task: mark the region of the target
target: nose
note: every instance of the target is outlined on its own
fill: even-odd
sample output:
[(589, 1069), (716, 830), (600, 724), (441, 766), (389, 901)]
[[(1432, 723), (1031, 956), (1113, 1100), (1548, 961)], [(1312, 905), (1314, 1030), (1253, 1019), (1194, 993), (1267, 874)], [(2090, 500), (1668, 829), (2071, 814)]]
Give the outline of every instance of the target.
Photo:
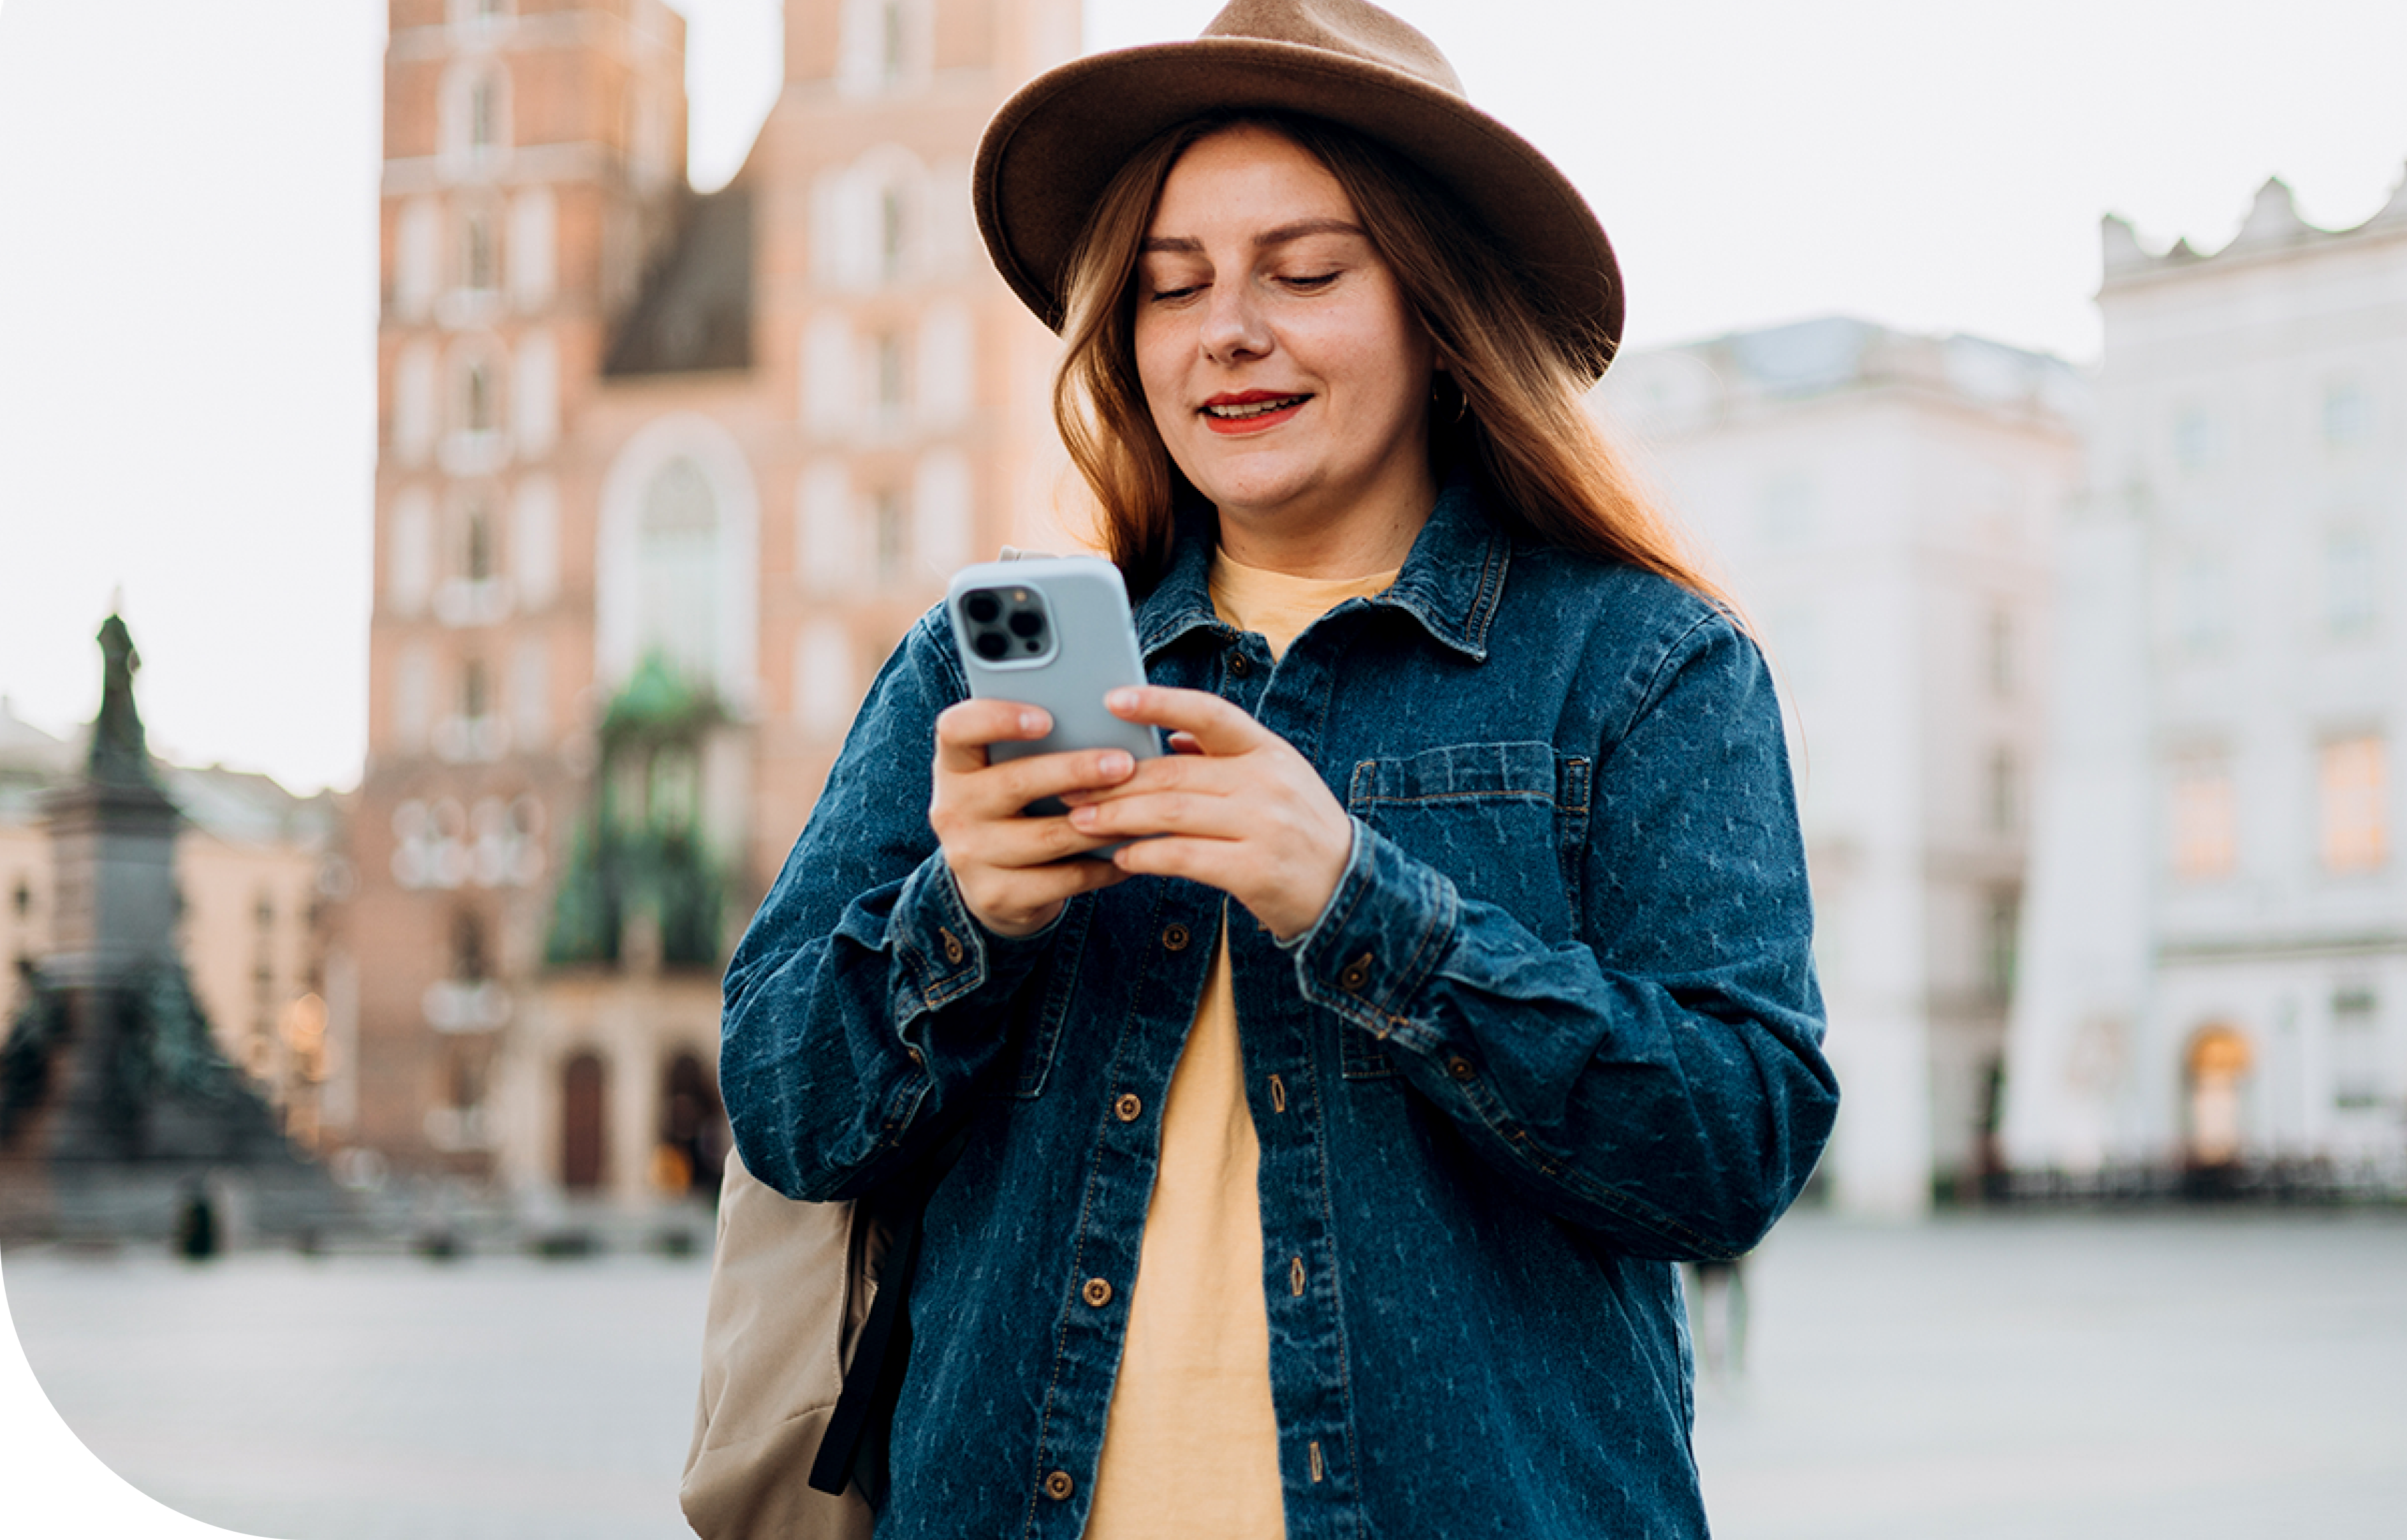
[(1273, 343), (1268, 324), (1250, 284), (1241, 283), (1215, 283), (1207, 292), (1207, 307), (1200, 333), (1200, 343), (1206, 356), (1220, 363), (1257, 358), (1270, 352)]

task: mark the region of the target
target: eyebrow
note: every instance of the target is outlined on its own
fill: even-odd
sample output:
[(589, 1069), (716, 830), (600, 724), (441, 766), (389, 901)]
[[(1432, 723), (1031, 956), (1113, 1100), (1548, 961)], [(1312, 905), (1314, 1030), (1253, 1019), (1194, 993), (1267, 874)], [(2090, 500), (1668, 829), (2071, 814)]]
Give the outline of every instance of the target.
[[(1317, 218), (1296, 221), (1272, 229), (1255, 237), (1253, 244), (1257, 250), (1264, 250), (1313, 235), (1333, 234), (1364, 238), (1365, 234), (1359, 226), (1347, 221), (1331, 218)], [(1198, 253), (1203, 250), (1202, 243), (1193, 237), (1178, 236), (1148, 236), (1141, 243), (1140, 253), (1163, 252)]]

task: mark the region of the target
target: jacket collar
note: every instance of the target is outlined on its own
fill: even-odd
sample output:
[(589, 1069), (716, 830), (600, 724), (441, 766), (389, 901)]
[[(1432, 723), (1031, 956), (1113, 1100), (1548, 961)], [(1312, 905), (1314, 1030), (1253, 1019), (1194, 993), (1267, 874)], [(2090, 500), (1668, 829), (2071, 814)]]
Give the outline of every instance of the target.
[[(1469, 471), (1459, 469), (1448, 477), (1394, 584), (1368, 603), (1411, 615), (1433, 639), (1477, 663), (1488, 656), (1488, 634), (1503, 594), (1512, 541), (1486, 512), (1486, 495)], [(1171, 563), (1161, 583), (1135, 606), (1133, 619), (1147, 661), (1190, 631), (1205, 628), (1229, 636), (1234, 633), (1218, 618), (1209, 594), (1208, 576), (1217, 536), (1217, 519), (1207, 506), (1180, 512)]]

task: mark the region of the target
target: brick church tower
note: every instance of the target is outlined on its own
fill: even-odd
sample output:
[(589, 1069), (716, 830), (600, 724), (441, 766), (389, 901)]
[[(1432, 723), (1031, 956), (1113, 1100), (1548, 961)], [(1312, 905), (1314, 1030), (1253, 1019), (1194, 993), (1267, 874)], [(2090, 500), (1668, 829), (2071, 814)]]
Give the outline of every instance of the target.
[(1009, 542), (1048, 544), (1062, 463), (1047, 411), (1054, 345), (985, 264), (968, 206), (968, 169), (983, 122), (1016, 85), (1075, 51), (1078, 0), (786, 0), (784, 87), (741, 171), (716, 193), (686, 183), (685, 22), (664, 0), (390, 0), (370, 752), (353, 827), (359, 886), (345, 924), (357, 977), (355, 1022), (338, 1023), (328, 1134), (409, 1171), (447, 1172), (626, 1214), (707, 1179), (718, 1153), (717, 986), (726, 951), (800, 829), (871, 673), (955, 567)]

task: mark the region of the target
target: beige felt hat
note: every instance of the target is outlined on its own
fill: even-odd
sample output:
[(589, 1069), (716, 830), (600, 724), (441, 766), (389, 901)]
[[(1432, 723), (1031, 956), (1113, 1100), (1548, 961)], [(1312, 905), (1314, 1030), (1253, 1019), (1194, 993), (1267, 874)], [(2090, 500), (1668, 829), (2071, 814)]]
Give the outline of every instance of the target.
[(1531, 297), (1553, 321), (1563, 354), (1590, 380), (1602, 376), (1622, 330), (1623, 301), (1618, 269), (1607, 236), (1577, 189), (1529, 142), (1468, 102), (1454, 69), (1427, 36), (1365, 0), (1232, 0), (1197, 40), (1141, 47), (1083, 57), (1039, 76), (1003, 106), (986, 130), (974, 169), (973, 194), (980, 230), (999, 272), (1032, 310), (1057, 331), (1063, 321), (1063, 271), (1091, 210), (1118, 169), (1157, 135), (1189, 119), (1215, 111), (1277, 110), (1330, 120), (1388, 145), (1444, 186), (1487, 225), (1531, 279)]

